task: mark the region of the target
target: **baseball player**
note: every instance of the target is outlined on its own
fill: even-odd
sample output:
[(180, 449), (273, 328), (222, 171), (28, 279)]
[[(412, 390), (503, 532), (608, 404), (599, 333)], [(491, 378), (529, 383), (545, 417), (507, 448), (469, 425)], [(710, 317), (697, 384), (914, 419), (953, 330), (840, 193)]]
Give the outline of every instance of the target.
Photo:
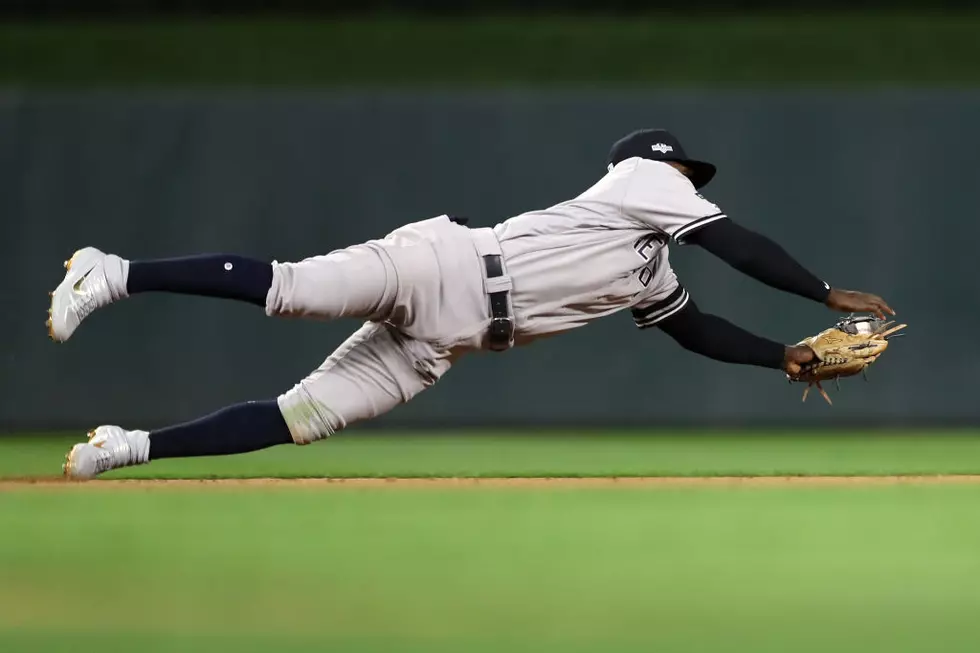
[(661, 330), (687, 350), (724, 362), (765, 367), (796, 375), (815, 355), (807, 346), (789, 346), (748, 332), (717, 316), (702, 312), (678, 280), (668, 261), (669, 243), (697, 245), (763, 284), (825, 304), (837, 312), (895, 313), (876, 295), (833, 288), (804, 268), (776, 243), (737, 224), (697, 191), (715, 176), (715, 165), (689, 158), (676, 138), (665, 130), (640, 130), (615, 142), (608, 156), (608, 172), (581, 195), (548, 208), (518, 215), (490, 228), (468, 228), (463, 220), (441, 216), (409, 224), (382, 238), (288, 264), (222, 254), (134, 262), (90, 247), (78, 250), (66, 264), (67, 275), (52, 294), (48, 331), (53, 340), (65, 342), (92, 311), (141, 292), (169, 292), (239, 300), (263, 307), (266, 314), (324, 319), (358, 318), (365, 323), (306, 378), (276, 399), (233, 405), (196, 421), (151, 431), (101, 425), (67, 453), (64, 475), (83, 480), (113, 469), (164, 458), (235, 454), (287, 443), (307, 444), (327, 437), (353, 423), (385, 413), (439, 380), (465, 354), (479, 350), (503, 351), (585, 325), (592, 320), (629, 309), (638, 328)]

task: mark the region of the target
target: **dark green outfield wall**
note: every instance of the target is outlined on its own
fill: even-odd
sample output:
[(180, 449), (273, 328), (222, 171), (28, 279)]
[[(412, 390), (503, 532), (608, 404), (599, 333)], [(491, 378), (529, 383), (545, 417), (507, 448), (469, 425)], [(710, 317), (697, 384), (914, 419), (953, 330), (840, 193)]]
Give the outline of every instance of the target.
[[(54, 93), (9, 91), (0, 95), (0, 269), (6, 290), (0, 318), (0, 428), (118, 422), (149, 425), (192, 416), (230, 402), (275, 395), (316, 366), (355, 326), (271, 320), (251, 306), (168, 296), (141, 297), (96, 315), (68, 345), (53, 345), (45, 337), (46, 292), (61, 278), (61, 261), (80, 245), (95, 244), (134, 258), (222, 250), (279, 259), (299, 258), (383, 234), (406, 221), (454, 211), (484, 225), (573, 196), (602, 174), (605, 151), (612, 139), (637, 126), (670, 126), (694, 153), (718, 162), (721, 172), (705, 193), (738, 219), (775, 237), (832, 283), (881, 291), (913, 326), (871, 374), (873, 383), (849, 382), (833, 410), (817, 402), (799, 406), (800, 387), (789, 387), (773, 372), (726, 367), (685, 354), (657, 333), (637, 332), (626, 314), (508, 355), (482, 355), (463, 362), (441, 384), (383, 423), (416, 425), (507, 422), (581, 424), (870, 422), (956, 420), (980, 423), (980, 407), (974, 387), (980, 348), (969, 327), (980, 319), (976, 180), (980, 164), (980, 93), (968, 91), (740, 92), (284, 92), (279, 94), (198, 92)], [(702, 306), (786, 342), (826, 324), (833, 316), (820, 307), (758, 286), (697, 251), (679, 250), (672, 255), (683, 281)]]
[(479, 87), (560, 85), (669, 87), (848, 86), (911, 84), (930, 87), (980, 83), (980, 12), (903, 12), (870, 9), (863, 13), (809, 13), (730, 15), (700, 14), (657, 14), (623, 17), (538, 16), (428, 19), (398, 17), (294, 20), (270, 17), (230, 20), (154, 20), (102, 23), (0, 23), (0, 84), (10, 87), (186, 86), (452, 86)]

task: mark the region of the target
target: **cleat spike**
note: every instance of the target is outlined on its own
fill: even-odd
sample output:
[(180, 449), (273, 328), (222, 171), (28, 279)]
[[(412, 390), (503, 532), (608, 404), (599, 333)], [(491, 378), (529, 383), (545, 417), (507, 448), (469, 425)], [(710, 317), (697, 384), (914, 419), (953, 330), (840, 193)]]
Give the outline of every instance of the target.
[(74, 259), (79, 252), (80, 251), (75, 251), (69, 259), (64, 262), (64, 265), (65, 269), (70, 271), (74, 261)]

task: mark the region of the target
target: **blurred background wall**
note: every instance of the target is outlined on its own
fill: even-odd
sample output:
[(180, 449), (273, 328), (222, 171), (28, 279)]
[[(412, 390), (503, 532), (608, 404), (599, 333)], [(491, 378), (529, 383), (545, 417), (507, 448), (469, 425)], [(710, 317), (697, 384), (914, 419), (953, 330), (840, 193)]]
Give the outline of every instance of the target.
[[(980, 14), (936, 3), (850, 12), (800, 3), (774, 14), (763, 2), (745, 2), (741, 11), (682, 11), (633, 13), (630, 3), (614, 3), (606, 15), (579, 1), (539, 3), (532, 12), (473, 2), (448, 14), (398, 13), (384, 3), (278, 3), (166, 3), (92, 4), (86, 16), (68, 2), (7, 2), (0, 37), (0, 267), (8, 291), (0, 317), (0, 430), (66, 427), (108, 422), (150, 426), (197, 416), (227, 403), (276, 395), (314, 368), (357, 325), (273, 321), (253, 307), (184, 297), (144, 296), (98, 314), (65, 346), (48, 342), (43, 325), (48, 294), (63, 274), (59, 263), (80, 247), (91, 243), (133, 259), (220, 250), (286, 261), (382, 235), (405, 222), (450, 211), (483, 226), (572, 197), (600, 177), (610, 142), (638, 126), (674, 129), (690, 152), (719, 164), (720, 174), (704, 193), (739, 221), (773, 236), (830, 283), (879, 292), (911, 323), (910, 332), (871, 373), (872, 384), (849, 381), (833, 410), (818, 401), (798, 406), (800, 390), (769, 371), (724, 366), (684, 353), (659, 333), (638, 332), (626, 313), (520, 351), (465, 359), (436, 387), (381, 421), (381, 425), (710, 425), (980, 423), (980, 405), (971, 392), (979, 349), (964, 327), (979, 318), (976, 202), (980, 152)], [(824, 308), (762, 287), (696, 250), (675, 249), (671, 259), (700, 306), (787, 343), (834, 320)], [(938, 375), (933, 367), (939, 346), (948, 355)]]

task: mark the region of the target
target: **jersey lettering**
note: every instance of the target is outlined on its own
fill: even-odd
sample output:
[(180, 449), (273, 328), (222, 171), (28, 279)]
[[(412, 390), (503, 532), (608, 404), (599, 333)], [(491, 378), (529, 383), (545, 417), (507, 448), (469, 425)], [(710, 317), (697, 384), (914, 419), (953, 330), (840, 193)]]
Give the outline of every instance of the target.
[(641, 285), (645, 287), (649, 286), (654, 276), (654, 266), (649, 264), (660, 249), (664, 243), (664, 239), (657, 233), (650, 233), (637, 240), (634, 244), (634, 249), (639, 256), (648, 264), (641, 268), (638, 273), (638, 279)]
[(645, 287), (649, 285), (652, 280), (654, 275), (654, 269), (650, 266), (646, 266), (641, 269), (639, 273), (639, 280), (641, 284)]
[(656, 245), (662, 245), (664, 241), (659, 234), (651, 233), (637, 240), (634, 244), (634, 248), (638, 255), (645, 261), (650, 261), (657, 250)]

